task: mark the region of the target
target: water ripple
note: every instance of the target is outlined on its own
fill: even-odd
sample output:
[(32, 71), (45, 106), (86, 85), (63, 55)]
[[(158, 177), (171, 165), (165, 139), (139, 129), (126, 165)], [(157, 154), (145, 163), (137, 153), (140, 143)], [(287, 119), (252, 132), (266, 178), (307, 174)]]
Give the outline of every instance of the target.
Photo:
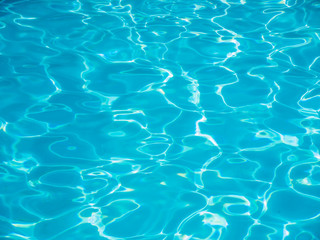
[(320, 114), (320, 39), (319, 2), (304, 0), (271, 0), (263, 1), (229, 0), (212, 1), (158, 0), (87, 0), (59, 1), (1, 0), (0, 8), (0, 185), (0, 239), (39, 239), (57, 240), (80, 239), (182, 240), (195, 239), (254, 240), (258, 239), (311, 240), (320, 239), (320, 189)]

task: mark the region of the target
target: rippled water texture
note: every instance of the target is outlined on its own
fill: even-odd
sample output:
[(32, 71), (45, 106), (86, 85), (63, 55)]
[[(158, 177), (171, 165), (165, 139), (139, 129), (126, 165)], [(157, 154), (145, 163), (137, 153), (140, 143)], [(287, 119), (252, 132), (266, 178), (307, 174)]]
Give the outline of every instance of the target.
[(151, 240), (269, 240), (320, 240), (320, 2), (316, 0), (229, 0), (14, 0), (1, 0), (0, 6), (0, 240), (102, 240), (106, 239)]

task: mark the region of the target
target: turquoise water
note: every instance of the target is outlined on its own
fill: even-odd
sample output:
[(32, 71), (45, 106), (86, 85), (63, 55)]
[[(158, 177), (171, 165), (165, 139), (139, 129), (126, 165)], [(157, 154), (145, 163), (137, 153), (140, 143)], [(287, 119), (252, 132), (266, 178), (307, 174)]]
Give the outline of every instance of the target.
[(102, 240), (106, 239), (151, 240), (243, 240), (320, 240), (320, 2), (316, 0), (192, 0), (1, 0), (0, 6), (0, 240)]

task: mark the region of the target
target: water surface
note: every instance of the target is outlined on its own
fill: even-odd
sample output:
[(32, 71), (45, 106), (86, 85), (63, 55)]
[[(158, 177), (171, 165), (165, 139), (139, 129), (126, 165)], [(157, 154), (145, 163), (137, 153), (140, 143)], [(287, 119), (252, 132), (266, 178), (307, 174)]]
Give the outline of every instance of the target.
[(1, 0), (0, 6), (0, 239), (29, 240), (102, 240), (106, 239), (151, 240), (320, 240), (320, 235), (320, 80), (320, 2), (315, 0), (260, 1), (248, 0), (51, 0)]

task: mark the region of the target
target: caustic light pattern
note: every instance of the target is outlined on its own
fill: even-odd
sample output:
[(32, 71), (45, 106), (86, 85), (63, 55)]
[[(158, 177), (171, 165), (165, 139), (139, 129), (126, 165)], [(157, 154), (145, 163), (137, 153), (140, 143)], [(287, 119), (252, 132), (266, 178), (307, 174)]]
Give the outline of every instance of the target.
[(1, 0), (0, 8), (0, 240), (120, 240), (320, 240), (320, 2), (315, 0), (71, 0)]

